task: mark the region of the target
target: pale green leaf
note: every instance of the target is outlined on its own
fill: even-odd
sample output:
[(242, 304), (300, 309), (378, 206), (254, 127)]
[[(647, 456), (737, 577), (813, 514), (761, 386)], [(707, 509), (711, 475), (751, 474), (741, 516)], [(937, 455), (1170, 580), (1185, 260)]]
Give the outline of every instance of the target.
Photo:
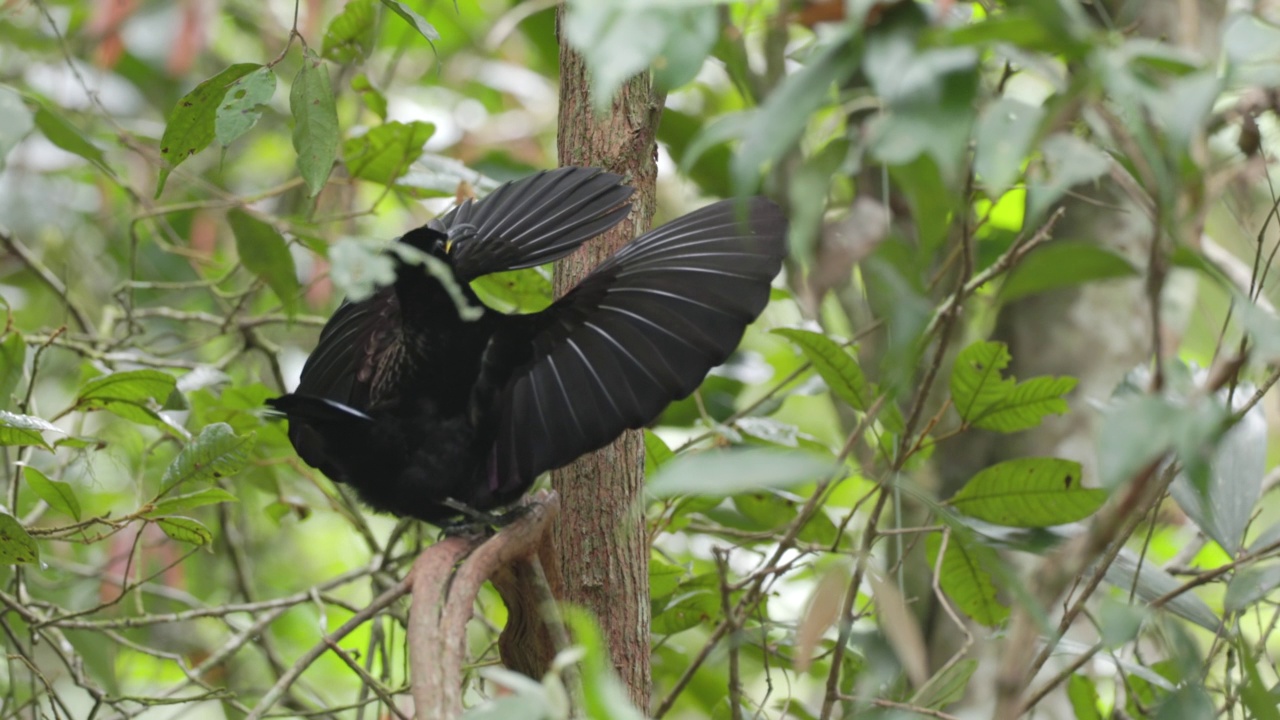
[[(998, 599), (990, 568), (998, 567), (1001, 560), (995, 550), (972, 538), (970, 532), (954, 531), (949, 536), (941, 566), (940, 584), (946, 594), (959, 610), (982, 625), (992, 627), (1004, 621), (1009, 616), (1009, 609)], [(928, 559), (931, 567), (936, 567), (942, 543), (941, 533), (930, 533), (926, 543)]]
[(93, 378), (82, 387), (79, 393), (77, 404), (82, 404), (91, 400), (114, 400), (135, 403), (143, 403), (149, 400), (161, 402), (167, 399), (176, 387), (176, 379), (167, 373), (157, 370), (145, 369), (118, 372)]
[(157, 518), (156, 523), (166, 535), (175, 540), (182, 542), (199, 546), (207, 545), (213, 541), (213, 536), (210, 530), (199, 521), (189, 518), (176, 516)]
[(648, 494), (658, 498), (679, 495), (700, 495), (727, 496), (742, 492), (771, 488), (784, 488), (815, 481), (832, 473), (834, 469), (831, 462), (805, 452), (760, 448), (748, 448), (684, 454), (665, 464), (648, 485)]
[(27, 465), (23, 470), (27, 486), (41, 499), (54, 509), (79, 521), (81, 517), (81, 510), (77, 497), (69, 483), (51, 480), (38, 470)]
[(241, 78), (263, 66), (255, 63), (234, 64), (211, 78), (201, 83), (181, 98), (169, 118), (161, 139), (161, 157), (166, 163), (160, 170), (155, 196), (160, 195), (172, 170), (192, 155), (206, 148), (215, 138), (215, 125), (217, 110), (230, 86)]
[(989, 197), (997, 198), (1010, 188), (1018, 178), (1023, 163), (1034, 139), (1044, 113), (1042, 109), (1012, 98), (1004, 97), (986, 107), (981, 113), (976, 131), (976, 146), (974, 158), (974, 170), (980, 177)]
[(1000, 297), (1006, 303), (1034, 294), (1073, 286), (1093, 281), (1133, 276), (1138, 272), (1127, 259), (1111, 250), (1087, 241), (1056, 240), (1027, 255), (1009, 274), (1000, 290)]
[(1246, 568), (1235, 575), (1228, 584), (1223, 602), (1224, 610), (1229, 613), (1242, 612), (1266, 597), (1280, 585), (1280, 564), (1271, 564), (1263, 566), (1253, 566)]
[(235, 237), (237, 251), (242, 264), (267, 284), (281, 301), (287, 315), (291, 316), (296, 312), (300, 289), (294, 262), (285, 239), (269, 224), (239, 209), (231, 209), (226, 215)]
[(58, 427), (41, 418), (33, 416), (16, 414), (5, 411), (0, 411), (0, 446), (34, 446), (49, 447), (42, 434), (44, 432), (62, 432)]
[(21, 95), (8, 87), (0, 86), (0, 169), (4, 168), (6, 156), (34, 127), (34, 120), (33, 113), (24, 101)]
[(376, 127), (359, 137), (349, 139), (342, 144), (344, 161), (352, 176), (386, 185), (390, 185), (407, 172), (414, 161), (422, 154), (424, 145), (434, 133), (435, 125), (419, 121), (404, 123), (392, 121)]
[(324, 34), (321, 56), (327, 59), (342, 64), (348, 64), (367, 58), (374, 47), (376, 22), (375, 6), (373, 0), (351, 0), (343, 5), (342, 9), (329, 23)]
[(37, 110), (35, 116), (35, 123), (48, 140), (61, 149), (79, 156), (102, 168), (106, 168), (106, 160), (102, 151), (76, 127), (69, 122), (61, 115), (51, 110), (42, 104)]
[(950, 382), (953, 406), (967, 424), (1002, 402), (1012, 393), (1016, 381), (1002, 377), (1002, 372), (1012, 360), (1004, 343), (979, 341), (963, 349), (957, 356), (953, 366)]
[(1069, 408), (1064, 396), (1077, 386), (1076, 378), (1040, 376), (1016, 384), (1010, 393), (1001, 401), (970, 420), (974, 427), (1006, 433), (1011, 433), (1037, 427), (1046, 416), (1053, 414), (1060, 415), (1066, 413)]
[(290, 94), (290, 109), (295, 123), (292, 136), (297, 158), (297, 166), (313, 198), (323, 188), (337, 156), (340, 137), (334, 96), (325, 62), (308, 52), (298, 73), (294, 79)]
[(276, 76), (270, 67), (261, 67), (231, 84), (227, 89), (223, 100), (217, 108), (215, 119), (215, 138), (225, 148), (253, 127), (259, 120), (263, 112), (263, 107), (271, 101), (276, 88)]
[(36, 542), (16, 518), (4, 512), (0, 512), (0, 565), (17, 564), (29, 564), (39, 562), (39, 549)]
[(396, 0), (382, 0), (382, 3), (416, 30), (430, 43), (440, 38), (438, 31), (427, 21), (403, 2)]
[(181, 484), (215, 479), (237, 473), (248, 461), (250, 452), (256, 439), (254, 434), (238, 435), (226, 423), (214, 423), (205, 427), (197, 437), (184, 447), (167, 469), (161, 481), (160, 496), (164, 495)]
[(179, 513), (202, 506), (227, 502), (238, 502), (237, 498), (221, 488), (215, 487), (209, 487), (190, 493), (166, 498), (156, 502), (151, 510), (144, 514), (147, 518), (157, 518)]
[(26, 352), (26, 344), (21, 335), (15, 331), (0, 337), (0, 410), (6, 408), (23, 377)]

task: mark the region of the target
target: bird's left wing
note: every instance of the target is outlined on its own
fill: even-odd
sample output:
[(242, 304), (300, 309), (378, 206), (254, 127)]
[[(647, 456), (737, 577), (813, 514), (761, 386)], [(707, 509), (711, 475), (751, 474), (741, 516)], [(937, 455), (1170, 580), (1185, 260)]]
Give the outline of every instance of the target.
[(491, 273), (537, 266), (560, 258), (621, 221), (629, 210), (628, 198), (633, 189), (621, 183), (621, 176), (593, 168), (565, 167), (504, 184), (480, 200), (468, 200), (441, 217), (429, 223), (427, 227), (447, 234), (450, 262), (458, 278), (466, 282)]
[(533, 360), (517, 370), (497, 402), (498, 422), (491, 471), (501, 486), (516, 486), (607, 443), (624, 430), (649, 424), (671, 401), (690, 395), (713, 367), (725, 361), (739, 343), (747, 325), (757, 317), (769, 300), (770, 284), (785, 257), (786, 220), (778, 206), (763, 198), (752, 198), (743, 206), (731, 200), (717, 203), (673, 221), (638, 238), (604, 262), (567, 295), (529, 321), (542, 323), (533, 343)]

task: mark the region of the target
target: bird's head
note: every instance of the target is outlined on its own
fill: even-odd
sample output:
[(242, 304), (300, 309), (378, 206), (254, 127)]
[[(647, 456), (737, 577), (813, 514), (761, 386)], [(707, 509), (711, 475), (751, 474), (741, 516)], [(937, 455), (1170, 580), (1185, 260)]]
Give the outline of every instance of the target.
[(447, 262), (452, 245), (448, 234), (428, 226), (423, 226), (411, 231), (402, 237), (400, 241), (433, 257)]

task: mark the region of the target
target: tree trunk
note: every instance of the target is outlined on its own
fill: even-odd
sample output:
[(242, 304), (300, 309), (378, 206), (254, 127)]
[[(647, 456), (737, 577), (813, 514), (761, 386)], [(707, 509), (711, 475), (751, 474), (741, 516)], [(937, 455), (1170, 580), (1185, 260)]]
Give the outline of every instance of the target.
[[(640, 499), (644, 477), (643, 437), (639, 431), (628, 431), (608, 446), (552, 473), (552, 484), (560, 494), (563, 508), (554, 534), (563, 585), (563, 600), (591, 610), (608, 641), (614, 664), (637, 707), (648, 708), (650, 688), (648, 545)], [(631, 213), (622, 223), (555, 265), (555, 287), (558, 295), (568, 291), (600, 262), (649, 227), (654, 210), (656, 167), (655, 133), (662, 104), (655, 98), (647, 72), (626, 82), (603, 114), (594, 112), (584, 59), (568, 46), (563, 34), (560, 39), (560, 108), (558, 130), (558, 155), (561, 165), (597, 166), (623, 175), (634, 190)]]

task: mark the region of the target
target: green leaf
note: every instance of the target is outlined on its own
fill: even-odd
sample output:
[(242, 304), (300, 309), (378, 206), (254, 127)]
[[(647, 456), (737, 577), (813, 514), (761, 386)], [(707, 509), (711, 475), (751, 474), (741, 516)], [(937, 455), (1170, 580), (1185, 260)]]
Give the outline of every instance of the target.
[(189, 518), (177, 516), (158, 518), (155, 522), (167, 536), (175, 540), (199, 546), (207, 545), (213, 541), (213, 536), (210, 530), (199, 521)]
[(326, 59), (342, 64), (351, 64), (367, 58), (374, 47), (375, 41), (376, 14), (373, 0), (352, 0), (344, 5), (341, 12), (331, 20), (325, 31), (321, 55)]
[(21, 95), (8, 87), (0, 86), (0, 169), (3, 169), (7, 155), (34, 128), (33, 115), (30, 109), (24, 101)]
[(970, 420), (974, 427), (1005, 433), (1011, 433), (1036, 427), (1048, 414), (1062, 415), (1070, 409), (1063, 396), (1072, 391), (1077, 384), (1076, 378), (1040, 376), (1018, 383), (1004, 400), (995, 406), (988, 409), (981, 415)]
[(980, 471), (947, 502), (959, 512), (990, 523), (1014, 527), (1035, 528), (1069, 523), (1084, 519), (1096, 511), (1107, 499), (1106, 490), (1085, 488), (1081, 484), (1081, 466), (1077, 462), (1055, 458), (1020, 458), (999, 463)]
[(486, 304), (508, 311), (518, 311), (522, 313), (536, 312), (545, 309), (554, 301), (552, 281), (537, 268), (526, 269), (488, 274), (472, 281), (471, 286)]
[(227, 89), (223, 100), (217, 108), (215, 119), (215, 137), (223, 147), (228, 146), (254, 126), (262, 115), (264, 106), (270, 102), (276, 89), (276, 77), (270, 67), (261, 67), (231, 84)]
[(300, 288), (293, 259), (285, 240), (271, 225), (239, 209), (232, 209), (226, 214), (236, 240), (236, 247), (241, 263), (269, 286), (281, 301), (288, 316), (292, 317), (296, 311)]
[(998, 406), (1011, 395), (1016, 383), (1012, 378), (1005, 379), (1001, 373), (1012, 359), (1004, 343), (980, 341), (967, 347), (958, 354), (953, 367), (950, 383), (953, 404), (961, 418), (967, 423)]
[(25, 363), (26, 345), (21, 335), (15, 331), (0, 337), (0, 410), (8, 407), (12, 396), (23, 377)]
[(1280, 564), (1271, 564), (1264, 566), (1251, 566), (1237, 573), (1228, 584), (1223, 602), (1224, 610), (1229, 613), (1242, 612), (1263, 599), (1280, 585)]
[(951, 666), (941, 673), (933, 676), (926, 684), (921, 687), (911, 699), (910, 705), (940, 710), (962, 699), (967, 690), (969, 681), (978, 666), (978, 660), (963, 660)]
[(1092, 679), (1087, 676), (1079, 674), (1072, 674), (1068, 682), (1067, 693), (1076, 720), (1105, 720), (1098, 709), (1099, 697), (1096, 686)]
[(46, 431), (63, 432), (56, 426), (41, 418), (33, 416), (16, 414), (5, 411), (0, 411), (0, 446), (37, 446), (49, 448), (41, 433)]
[(158, 518), (182, 512), (206, 505), (227, 502), (238, 502), (237, 498), (219, 487), (210, 487), (190, 493), (166, 498), (155, 503), (152, 510), (145, 513), (145, 517), (152, 518)]
[(719, 597), (717, 593), (707, 588), (700, 588), (690, 592), (681, 592), (659, 609), (653, 611), (651, 631), (654, 635), (660, 636), (673, 635), (698, 626), (719, 613)]
[[(995, 550), (981, 543), (973, 537), (972, 533), (954, 528), (950, 534), (941, 567), (940, 586), (958, 609), (980, 624), (992, 627), (1004, 621), (1009, 616), (1009, 609), (999, 601), (989, 568), (998, 567), (1001, 561)], [(936, 567), (942, 539), (941, 533), (929, 533), (926, 544), (930, 567)]]
[(609, 718), (613, 720), (644, 720), (645, 715), (631, 704), (627, 690), (614, 671), (608, 648), (594, 620), (584, 610), (570, 607), (564, 610), (565, 620), (577, 645), (583, 646), (585, 652), (582, 662), (582, 682), (584, 693), (584, 708), (588, 718)]
[(875, 396), (855, 358), (838, 344), (821, 333), (795, 328), (776, 328), (772, 332), (794, 343), (814, 366), (834, 394), (855, 409), (865, 412), (873, 403)]
[(343, 143), (343, 158), (352, 176), (386, 185), (390, 185), (407, 172), (414, 161), (422, 155), (424, 145), (434, 133), (436, 127), (429, 123), (418, 121), (407, 123), (392, 121), (374, 128), (362, 136), (349, 139)]
[(1000, 289), (1001, 300), (1007, 303), (1038, 293), (1070, 287), (1092, 281), (1133, 276), (1138, 272), (1126, 258), (1108, 249), (1087, 241), (1056, 240), (1028, 254), (1010, 273)]
[(667, 562), (656, 552), (651, 554), (649, 565), (649, 580), (650, 596), (652, 601), (658, 601), (666, 598), (674, 594), (682, 579), (687, 575), (685, 567)]
[(1044, 115), (1043, 109), (1009, 97), (1003, 97), (983, 109), (976, 131), (976, 146), (974, 158), (974, 170), (979, 175), (988, 197), (998, 198), (1011, 187), (1017, 179)]
[[(794, 328), (779, 328), (772, 331), (798, 346), (829, 387), (833, 394), (855, 409), (864, 412), (871, 408), (880, 392), (877, 387), (867, 381), (854, 356), (831, 339), (820, 333)], [(895, 405), (888, 404), (878, 417), (892, 432), (902, 432), (903, 420)]]
[(31, 564), (39, 561), (39, 548), (35, 541), (27, 532), (16, 518), (4, 512), (0, 512), (0, 565), (17, 564)]
[(46, 106), (40, 105), (35, 113), (35, 124), (53, 144), (61, 149), (79, 156), (101, 168), (107, 169), (106, 160), (101, 150), (78, 129)]
[(1241, 635), (1236, 643), (1241, 664), (1245, 671), (1245, 681), (1240, 690), (1241, 699), (1245, 707), (1248, 708), (1254, 720), (1280, 720), (1280, 707), (1265, 681), (1261, 677), (1253, 651), (1245, 637)]
[(665, 465), (648, 484), (648, 493), (657, 498), (679, 495), (697, 495), (728, 496), (737, 493), (769, 488), (784, 488), (815, 481), (832, 473), (834, 469), (830, 462), (805, 452), (757, 448), (750, 448), (685, 454), (677, 457)]
[(123, 371), (97, 377), (90, 380), (80, 389), (77, 406), (92, 400), (114, 400), (135, 403), (142, 403), (153, 399), (160, 403), (168, 398), (176, 387), (176, 378), (162, 371), (146, 369), (146, 370)]
[(359, 94), (363, 104), (385, 122), (387, 115), (387, 101), (383, 93), (374, 86), (366, 74), (358, 73), (352, 77), (351, 88)]
[(162, 496), (181, 484), (215, 479), (237, 473), (248, 461), (250, 452), (256, 440), (255, 434), (237, 435), (226, 423), (214, 423), (205, 427), (198, 436), (181, 451), (166, 470), (161, 482), (161, 489), (157, 496)]
[(1063, 396), (1075, 388), (1077, 382), (1075, 378), (1040, 376), (1017, 384), (1013, 378), (1004, 378), (1001, 373), (1012, 359), (1004, 343), (980, 341), (964, 349), (956, 358), (951, 379), (952, 401), (966, 425), (1006, 433), (1018, 432), (1038, 426), (1046, 415), (1066, 413), (1069, 408)]
[(701, 157), (686, 162), (694, 139), (704, 126), (704, 119), (699, 115), (682, 112), (674, 108), (664, 108), (658, 130), (658, 138), (668, 149), (674, 161), (679, 165), (681, 172), (695, 182), (707, 195), (724, 197), (732, 194), (728, 171), (732, 156), (728, 143), (722, 142), (704, 150)]
[(404, 3), (397, 0), (382, 0), (383, 4), (404, 20), (417, 31), (430, 43), (440, 38), (439, 33), (433, 26)]
[(645, 477), (652, 477), (657, 470), (675, 457), (672, 451), (662, 439), (651, 430), (645, 429), (644, 434), (645, 456)]
[(134, 423), (156, 427), (176, 437), (185, 438), (185, 430), (172, 423), (155, 409), (137, 401), (108, 398), (97, 398), (84, 401), (78, 405), (79, 409), (86, 411), (103, 410)]
[(162, 167), (159, 175), (155, 196), (159, 197), (172, 170), (192, 155), (206, 148), (215, 139), (215, 125), (217, 110), (231, 84), (263, 66), (255, 63), (242, 63), (233, 65), (198, 85), (181, 99), (170, 116), (161, 140), (161, 157), (167, 164)]
[(290, 94), (290, 109), (295, 122), (293, 133), (293, 145), (297, 154), (297, 166), (313, 197), (323, 188), (336, 159), (340, 137), (334, 96), (327, 68), (323, 61), (308, 51), (292, 86)]
[(81, 517), (81, 509), (77, 498), (69, 483), (51, 480), (38, 470), (26, 465), (24, 472), (27, 486), (42, 500), (52, 508), (79, 521)]

